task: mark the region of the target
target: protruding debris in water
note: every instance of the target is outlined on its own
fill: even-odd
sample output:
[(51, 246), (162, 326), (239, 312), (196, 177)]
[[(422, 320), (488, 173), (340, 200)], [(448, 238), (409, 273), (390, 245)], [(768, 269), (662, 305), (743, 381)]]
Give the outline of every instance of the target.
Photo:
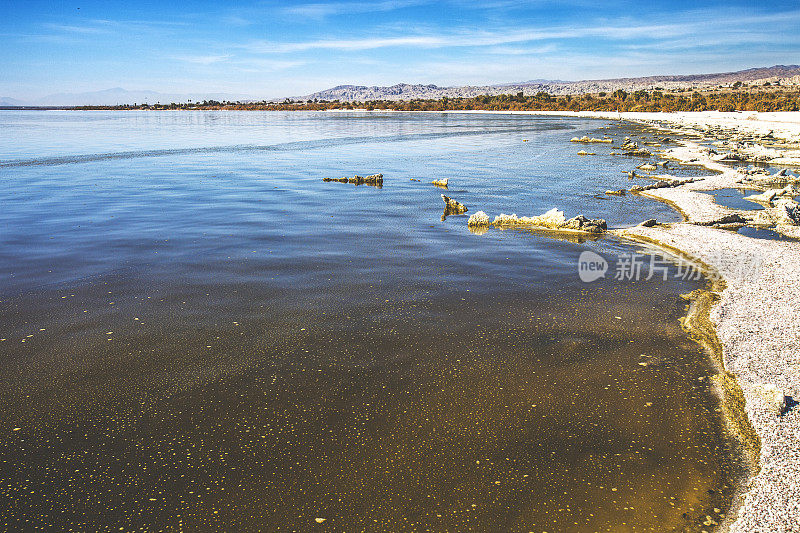
[(602, 219), (593, 220), (581, 215), (569, 219), (565, 219), (563, 212), (555, 208), (541, 215), (530, 217), (519, 217), (515, 214), (510, 215), (500, 214), (490, 223), (489, 218), (482, 210), (468, 218), (468, 225), (472, 227), (485, 227), (492, 226), (500, 228), (505, 227), (524, 227), (528, 228), (564, 232), (589, 233), (596, 234), (606, 232), (608, 223)]
[(323, 178), (323, 182), (331, 182), (350, 183), (356, 185), (364, 184), (381, 187), (383, 183), (383, 175), (379, 173), (366, 176), (355, 175), (354, 177), (330, 178)]
[(573, 137), (569, 142), (582, 143), (605, 143), (609, 144), (613, 143), (613, 139), (607, 138), (591, 138), (587, 136), (579, 137)]
[(448, 197), (442, 194), (441, 196), (445, 204), (445, 215), (460, 214), (467, 212), (468, 208), (459, 202)]

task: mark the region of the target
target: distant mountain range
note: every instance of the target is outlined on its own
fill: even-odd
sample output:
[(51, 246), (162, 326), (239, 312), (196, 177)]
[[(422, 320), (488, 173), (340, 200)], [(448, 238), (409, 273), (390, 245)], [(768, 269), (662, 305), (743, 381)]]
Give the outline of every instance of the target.
[(0, 106), (53, 106), (116, 105), (143, 103), (153, 104), (158, 103), (166, 104), (174, 102), (179, 103), (190, 100), (194, 102), (206, 100), (229, 101), (238, 101), (253, 100), (250, 96), (238, 94), (215, 93), (203, 94), (169, 94), (146, 90), (138, 91), (131, 91), (121, 88), (113, 88), (99, 91), (80, 93), (59, 93), (28, 101), (22, 101), (12, 98), (0, 97)]
[[(522, 82), (492, 85), (443, 87), (430, 84), (398, 84), (390, 86), (374, 86), (342, 85), (303, 96), (290, 97), (294, 100), (326, 100), (353, 101), (386, 100), (436, 99), (444, 97), (469, 97), (523, 92), (526, 96), (542, 91), (555, 95), (571, 95), (588, 93), (609, 92), (619, 89), (630, 91), (660, 87), (665, 89), (688, 88), (705, 88), (742, 82), (787, 80), (791, 84), (800, 85), (800, 65), (777, 65), (771, 67), (755, 68), (734, 72), (692, 75), (662, 76), (575, 81), (536, 79)], [(119, 87), (100, 91), (80, 93), (60, 93), (28, 101), (0, 96), (0, 106), (65, 106), (143, 104), (196, 102), (206, 100), (238, 102), (252, 102), (257, 99), (246, 95), (219, 93), (197, 94), (170, 94), (144, 90), (140, 91), (130, 91)]]
[(0, 106), (19, 106), (24, 105), (24, 103), (18, 100), (12, 98), (4, 97), (0, 97)]
[(481, 95), (492, 95), (522, 92), (527, 95), (543, 91), (556, 95), (610, 92), (621, 88), (627, 91), (660, 87), (665, 89), (686, 88), (699, 88), (723, 85), (729, 85), (738, 81), (751, 82), (758, 80), (775, 80), (800, 77), (800, 65), (777, 65), (772, 67), (756, 68), (733, 72), (693, 75), (661, 76), (575, 81), (549, 80), (534, 80), (523, 82), (504, 84), (475, 86), (442, 87), (435, 85), (423, 85), (399, 84), (391, 86), (369, 86), (343, 85), (308, 95), (291, 98), (295, 100), (319, 100), (360, 101), (383, 100), (436, 99), (444, 97), (473, 97)]

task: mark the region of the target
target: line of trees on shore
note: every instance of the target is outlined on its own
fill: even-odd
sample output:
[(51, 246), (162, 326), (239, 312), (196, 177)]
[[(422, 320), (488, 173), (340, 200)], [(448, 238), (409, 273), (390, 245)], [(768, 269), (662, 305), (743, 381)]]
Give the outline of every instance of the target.
[(749, 91), (716, 91), (679, 94), (657, 90), (641, 90), (630, 93), (620, 89), (610, 94), (605, 93), (577, 95), (554, 96), (542, 91), (534, 95), (514, 94), (486, 95), (464, 98), (418, 99), (398, 101), (380, 100), (360, 102), (320, 101), (315, 100), (299, 101), (240, 103), (211, 101), (163, 104), (151, 104), (116, 106), (82, 106), (74, 109), (119, 109), (190, 110), (194, 109), (213, 110), (248, 110), (313, 111), (353, 109), (411, 111), (481, 110), (504, 111), (633, 111), (652, 112), (691, 111), (800, 111), (800, 88), (795, 90)]

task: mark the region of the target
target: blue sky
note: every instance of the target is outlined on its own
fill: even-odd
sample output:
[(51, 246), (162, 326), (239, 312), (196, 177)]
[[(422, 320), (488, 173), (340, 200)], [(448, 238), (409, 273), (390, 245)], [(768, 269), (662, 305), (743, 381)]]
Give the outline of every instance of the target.
[(644, 0), (624, 2), (489, 0), (362, 0), (289, 2), (267, 1), (232, 3), (220, 2), (92, 1), (46, 2), (34, 0), (0, 0), (0, 96), (28, 99), (55, 92), (85, 92), (115, 87), (176, 93), (223, 92), (268, 97), (304, 94), (340, 84), (390, 85), (401, 82), (446, 85), (501, 83), (540, 78), (571, 80), (643, 75), (717, 72), (777, 64), (800, 64), (800, 5), (799, 1), (649, 2)]

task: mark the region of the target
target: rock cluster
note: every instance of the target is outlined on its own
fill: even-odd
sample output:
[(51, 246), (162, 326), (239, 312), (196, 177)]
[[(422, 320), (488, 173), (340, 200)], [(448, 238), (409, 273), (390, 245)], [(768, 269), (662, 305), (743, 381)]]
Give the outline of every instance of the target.
[(510, 215), (502, 214), (496, 216), (492, 222), (483, 210), (476, 213), (469, 218), (468, 223), (469, 227), (486, 227), (491, 226), (500, 228), (505, 227), (522, 227), (555, 231), (599, 234), (607, 231), (607, 222), (602, 219), (590, 219), (582, 215), (577, 216), (569, 219), (565, 219), (563, 212), (555, 208), (541, 215), (530, 217), (519, 217), (515, 214)]
[(800, 194), (794, 187), (793, 185), (788, 185), (782, 189), (771, 189), (759, 194), (752, 195), (744, 197), (744, 199), (760, 203), (771, 207), (774, 199), (785, 198), (791, 199)]
[(442, 194), (441, 197), (445, 204), (445, 215), (460, 214), (467, 212), (468, 208), (459, 202), (449, 197)]
[(702, 222), (695, 222), (696, 225), (718, 227), (726, 229), (737, 229), (745, 225), (750, 221), (737, 213), (733, 213), (714, 220)]
[(605, 143), (609, 144), (613, 143), (613, 139), (609, 138), (591, 138), (587, 136), (579, 137), (573, 137), (569, 142), (582, 143)]
[(357, 185), (363, 184), (377, 186), (382, 186), (383, 182), (383, 176), (381, 173), (361, 177), (363, 176), (356, 175), (353, 177), (331, 178), (323, 178), (323, 182), (332, 182), (349, 183)]
[(693, 178), (688, 178), (686, 179), (682, 179), (662, 180), (648, 185), (640, 186), (637, 185), (630, 188), (631, 193), (663, 188), (671, 188), (700, 180)]

